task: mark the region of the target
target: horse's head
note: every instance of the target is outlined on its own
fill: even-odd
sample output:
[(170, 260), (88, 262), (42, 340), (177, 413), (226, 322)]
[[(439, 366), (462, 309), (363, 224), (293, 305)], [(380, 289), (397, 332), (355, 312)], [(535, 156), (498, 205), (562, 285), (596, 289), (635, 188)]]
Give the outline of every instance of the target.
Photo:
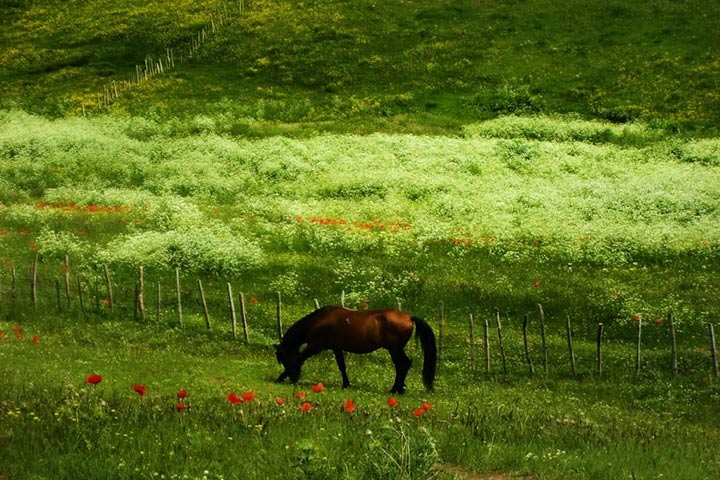
[(289, 377), (292, 383), (296, 383), (300, 379), (301, 355), (299, 351), (287, 348), (287, 347), (281, 344), (275, 346), (276, 350), (276, 357), (279, 363), (282, 364), (285, 370), (278, 380), (286, 378), (284, 377)]

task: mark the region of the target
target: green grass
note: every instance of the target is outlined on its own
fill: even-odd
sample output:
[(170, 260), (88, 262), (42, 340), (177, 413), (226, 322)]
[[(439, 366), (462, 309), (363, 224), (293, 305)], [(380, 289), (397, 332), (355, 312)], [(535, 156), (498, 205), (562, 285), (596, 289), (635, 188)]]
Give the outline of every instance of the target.
[[(241, 135), (310, 134), (314, 131), (403, 131), (427, 133), (457, 132), (464, 123), (515, 113), (572, 113), (619, 122), (642, 120), (701, 133), (718, 125), (718, 59), (714, 50), (719, 12), (702, 2), (641, 2), (616, 4), (586, 0), (561, 5), (548, 1), (518, 2), (491, 2), (468, 0), (460, 2), (393, 2), (381, 5), (370, 2), (251, 2), (244, 14), (237, 14), (210, 39), (192, 62), (123, 95), (114, 104), (113, 109), (147, 116), (149, 111), (163, 118), (204, 114), (233, 120), (232, 133)], [(57, 115), (79, 113), (84, 103), (89, 110), (112, 81), (125, 81), (147, 54), (157, 58), (170, 46), (180, 55), (194, 35), (221, 9), (222, 1), (199, 2), (124, 2), (122, 6), (107, 1), (20, 3), (5, 18), (1, 42), (14, 47), (3, 50), (0, 90), (4, 105)]]
[[(639, 381), (632, 382), (632, 369), (615, 364), (631, 353), (624, 345), (606, 344), (608, 365), (602, 378), (593, 378), (591, 361), (580, 362), (581, 377), (573, 380), (558, 354), (563, 339), (552, 335), (550, 377), (528, 376), (522, 365), (511, 362), (510, 374), (502, 374), (496, 362), (490, 374), (469, 371), (464, 343), (446, 343), (435, 394), (423, 392), (419, 374), (419, 349), (409, 348), (417, 363), (408, 378), (409, 391), (394, 410), (386, 404), (392, 372), (387, 355), (350, 356), (348, 368), (353, 387), (343, 391), (330, 354), (310, 360), (297, 387), (272, 383), (279, 369), (268, 346), (253, 340), (249, 346), (228, 339), (223, 331), (204, 332), (200, 322), (187, 324), (184, 330), (128, 321), (84, 322), (46, 319), (22, 325), (23, 340), (12, 339), (11, 323), (0, 324), (7, 337), (0, 341), (0, 369), (5, 379), (0, 412), (3, 474), (11, 478), (130, 477), (145, 476), (229, 478), (235, 477), (334, 478), (463, 478), (459, 472), (495, 472), (531, 474), (536, 478), (589, 478), (628, 477), (715, 478), (720, 468), (711, 450), (719, 435), (713, 405), (718, 399), (717, 384), (707, 382), (707, 365), (674, 378), (660, 365), (647, 366)], [(231, 392), (253, 391), (257, 398), (247, 405), (232, 406), (225, 397)], [(313, 410), (304, 413), (293, 393), (304, 390)], [(176, 411), (176, 391), (187, 390), (186, 410)], [(85, 378), (96, 371), (104, 377), (99, 386), (86, 385)], [(358, 408), (351, 416), (341, 409), (346, 399), (353, 398)], [(418, 419), (412, 413), (425, 400), (433, 407)], [(142, 398), (131, 389), (134, 384), (146, 385), (148, 393)], [(508, 351), (518, 349), (510, 325)], [(313, 394), (311, 385), (323, 381), (326, 391)], [(579, 352), (589, 355), (592, 345), (580, 342)], [(276, 397), (286, 398), (286, 406), (276, 405)], [(272, 320), (252, 317), (254, 323)], [(29, 338), (38, 334), (39, 345)]]
[[(486, 1), (340, 2), (252, 1), (240, 15), (237, 2), (14, 1), (4, 2), (0, 28), (0, 327), (0, 478), (471, 478), (492, 473), (541, 479), (718, 478), (718, 386), (711, 367), (706, 326), (718, 319), (720, 166), (717, 29), (720, 11), (704, 2)], [(350, 357), (348, 368), (353, 388), (343, 392), (330, 354), (310, 360), (297, 387), (274, 384), (280, 368), (274, 361), (276, 291), (282, 293), (284, 327), (319, 303), (338, 303), (341, 291), (350, 307), (397, 305), (430, 321), (439, 336), (439, 309), (444, 307), (443, 350), (436, 394), (422, 391), (417, 346), (409, 346), (415, 364), (397, 410), (386, 404), (392, 372), (386, 353)], [(158, 58), (171, 48), (179, 61), (192, 41), (225, 8), (231, 15), (188, 61), (131, 89), (122, 84), (149, 55)], [(227, 284), (246, 295), (251, 344), (230, 339)], [(480, 339), (483, 320), (490, 320), (492, 368), (485, 374), (478, 346), (476, 370), (469, 365), (467, 322), (472, 312)], [(667, 314), (673, 313), (678, 336), (679, 376), (671, 374)], [(138, 321), (133, 300), (139, 265), (144, 267), (146, 322)], [(538, 304), (545, 308), (550, 374), (542, 375)], [(494, 307), (502, 314), (508, 373), (503, 373), (494, 328)], [(521, 320), (528, 315), (535, 374), (529, 375), (522, 347)], [(578, 365), (578, 377), (570, 375), (564, 327), (572, 320)], [(303, 413), (293, 393), (323, 381), (326, 391), (308, 395), (313, 410)], [(595, 371), (595, 337), (600, 321), (605, 325), (603, 376)], [(642, 371), (635, 377), (636, 315), (643, 319)], [(185, 328), (177, 326), (175, 268), (180, 269)], [(38, 306), (32, 307), (28, 270), (37, 257)], [(212, 321), (206, 330), (196, 280), (202, 279)], [(249, 406), (231, 406), (225, 397), (231, 392), (256, 394)], [(105, 107), (99, 96), (115, 82), (121, 94)], [(115, 304), (109, 309), (103, 266), (111, 272)], [(186, 410), (176, 410), (180, 388), (189, 391)], [(434, 407), (418, 419), (412, 411), (425, 400)], [(66, 270), (72, 283), (69, 307), (63, 291)], [(94, 371), (105, 379), (93, 388), (84, 379)], [(341, 409), (348, 397), (358, 404), (352, 416)], [(148, 386), (144, 398), (132, 390), (134, 383)]]

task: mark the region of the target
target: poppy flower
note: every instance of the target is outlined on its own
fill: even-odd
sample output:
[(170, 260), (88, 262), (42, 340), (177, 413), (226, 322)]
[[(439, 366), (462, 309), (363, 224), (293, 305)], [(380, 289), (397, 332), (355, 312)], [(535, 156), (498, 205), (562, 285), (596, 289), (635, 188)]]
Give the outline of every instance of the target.
[(23, 338), (23, 335), (21, 333), (17, 333), (16, 335), (16, 339), (18, 339), (18, 340)]
[(147, 389), (145, 385), (137, 384), (134, 385), (133, 386), (133, 390), (139, 394), (139, 396), (143, 397), (146, 394), (147, 390)]
[(283, 406), (287, 403), (286, 402), (285, 398), (279, 397), (278, 396), (275, 400), (276, 404), (282, 406)]
[(20, 331), (20, 327), (18, 325), (14, 325), (13, 327), (13, 331), (16, 333), (18, 333)]
[(0, 331), (0, 339), (4, 338), (5, 334), (4, 333)]
[(426, 411), (424, 408), (420, 407), (413, 409), (413, 415), (418, 418), (422, 416)]
[(177, 392), (177, 397), (181, 399), (183, 399), (187, 397), (187, 393), (185, 390), (181, 390)]
[(39, 336), (35, 335), (34, 337), (33, 335), (32, 341), (37, 344), (41, 343), (40, 342), (40, 340)]
[(352, 413), (356, 410), (356, 405), (352, 399), (349, 399), (344, 402), (344, 406), (343, 407), (346, 413)]
[(249, 391), (243, 393), (242, 398), (243, 403), (246, 404), (250, 402), (256, 398), (255, 394), (251, 391)]
[(319, 393), (323, 391), (324, 390), (324, 386), (322, 382), (320, 382), (315, 385), (314, 384), (311, 388), (314, 393)]
[(537, 282), (534, 282), (533, 286), (536, 288), (539, 288), (541, 284), (539, 281), (535, 281)]
[(182, 402), (180, 402), (176, 405), (176, 409), (179, 411), (181, 411), (185, 409), (186, 408), (186, 404)]
[(655, 322), (657, 326), (662, 326), (663, 322), (663, 319), (661, 318), (657, 318), (656, 317)]
[(303, 402), (300, 407), (300, 410), (305, 411), (310, 411), (312, 408), (312, 404), (311, 406), (310, 402)]
[(257, 303), (258, 301), (259, 300), (255, 297), (251, 297), (249, 300), (250, 303)]
[(299, 391), (294, 394), (296, 399), (301, 400), (305, 399), (306, 395), (307, 394), (303, 391)]
[(387, 403), (391, 408), (393, 408), (397, 407), (399, 403), (398, 400), (393, 397), (389, 397), (391, 398), (388, 398)]
[(640, 318), (639, 315), (635, 314), (636, 315), (632, 315), (632, 317), (631, 317), (633, 321), (639, 321)]
[(102, 382), (102, 376), (98, 374), (90, 374), (86, 379), (87, 384), (96, 385)]
[(234, 405), (236, 405), (243, 401), (242, 400), (235, 392), (229, 393), (226, 397), (228, 401)]
[(423, 402), (422, 404), (422, 408), (426, 411), (430, 410), (432, 407), (432, 405), (431, 404), (427, 402)]

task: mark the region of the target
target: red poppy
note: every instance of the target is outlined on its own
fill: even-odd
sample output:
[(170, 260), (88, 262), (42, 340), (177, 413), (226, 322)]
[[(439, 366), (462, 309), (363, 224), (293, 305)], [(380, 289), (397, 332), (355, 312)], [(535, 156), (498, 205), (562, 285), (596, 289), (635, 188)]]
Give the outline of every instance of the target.
[(539, 281), (535, 281), (537, 282), (533, 282), (535, 283), (533, 284), (535, 288), (539, 288), (541, 284)]
[(282, 406), (283, 406), (287, 403), (286, 402), (285, 398), (279, 397), (278, 396), (275, 400), (276, 404)]
[(397, 407), (399, 403), (398, 400), (393, 397), (389, 397), (391, 398), (388, 398), (387, 403), (391, 408), (393, 408)]
[(632, 315), (632, 317), (631, 317), (633, 321), (639, 321), (640, 318), (639, 315), (635, 314), (636, 315)]
[(298, 222), (299, 223), (303, 221), (303, 217), (301, 215), (297, 215), (296, 218), (296, 222)]
[(35, 249), (37, 248), (37, 244), (33, 242), (30, 245), (30, 249)]
[(255, 394), (251, 391), (248, 391), (243, 393), (242, 398), (243, 403), (247, 404), (256, 398)]
[(657, 318), (656, 317), (655, 322), (657, 326), (662, 326), (663, 322), (663, 319), (661, 318)]
[(91, 374), (86, 378), (86, 382), (89, 384), (96, 385), (102, 382), (102, 376), (98, 374)]
[(422, 404), (422, 408), (426, 411), (430, 410), (432, 407), (432, 405), (431, 404), (427, 402), (423, 402)]
[(179, 411), (181, 411), (185, 409), (186, 408), (186, 404), (182, 402), (180, 402), (176, 405), (176, 409)]
[(304, 391), (298, 391), (294, 395), (296, 399), (301, 400), (305, 399), (306, 395)]
[(310, 411), (312, 408), (312, 404), (311, 406), (310, 402), (305, 402), (301, 404), (300, 409), (303, 411)]
[(349, 399), (344, 402), (344, 406), (343, 407), (346, 413), (352, 413), (356, 410), (356, 405), (352, 399)]
[(255, 297), (251, 297), (249, 300), (250, 303), (257, 303), (258, 301), (259, 300)]
[(181, 390), (177, 392), (177, 397), (181, 399), (183, 399), (187, 397), (187, 393), (185, 390)]
[(16, 335), (16, 339), (22, 339), (23, 335), (21, 333), (17, 333)]
[(314, 384), (311, 388), (314, 393), (319, 393), (323, 391), (324, 390), (324, 386), (322, 382), (320, 382), (315, 385)]
[(146, 394), (147, 390), (146, 385), (136, 384), (134, 385), (133, 386), (133, 390), (136, 392), (142, 397)]
[(420, 417), (424, 414), (426, 410), (424, 408), (420, 407), (413, 409), (413, 414), (414, 416), (419, 418)]
[(39, 336), (35, 335), (34, 337), (33, 335), (32, 341), (37, 344), (41, 343), (40, 342), (40, 340)]
[(228, 401), (234, 405), (238, 404), (243, 401), (242, 400), (235, 392), (229, 393), (226, 397)]
[(0, 339), (4, 338), (5, 334), (4, 333), (0, 331)]
[(17, 333), (19, 332), (21, 328), (19, 326), (15, 325), (14, 327), (13, 325), (13, 331)]

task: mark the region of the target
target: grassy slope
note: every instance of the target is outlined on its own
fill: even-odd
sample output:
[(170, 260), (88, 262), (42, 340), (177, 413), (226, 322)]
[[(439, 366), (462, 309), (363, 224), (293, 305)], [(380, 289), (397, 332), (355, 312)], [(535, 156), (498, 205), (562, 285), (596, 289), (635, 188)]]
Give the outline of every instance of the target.
[[(719, 12), (701, 2), (639, 2), (616, 4), (583, 0), (569, 6), (548, 1), (520, 2), (392, 2), (380, 5), (370, 2), (253, 2), (245, 15), (237, 15), (203, 49), (199, 58), (117, 100), (116, 108), (143, 114), (151, 109), (161, 112), (226, 114), (284, 123), (301, 122), (304, 129), (455, 131), (461, 123), (512, 112), (578, 112), (586, 116), (625, 121), (637, 118), (690, 127), (715, 126), (720, 120), (717, 95), (720, 64), (714, 47), (719, 41), (717, 30)], [(218, 2), (190, 2), (169, 8), (166, 2), (123, 2), (95, 2), (24, 3), (6, 18), (0, 42), (13, 46), (2, 51), (1, 97), (8, 103), (49, 113), (78, 112), (81, 103), (93, 104), (97, 92), (114, 79), (123, 81), (146, 54), (161, 55), (167, 45), (179, 50), (217, 7)], [(276, 132), (273, 127), (255, 128), (252, 133)]]
[[(31, 129), (6, 130), (4, 164), (2, 222), (13, 231), (2, 239), (2, 258), (24, 268), (34, 252), (27, 246), (37, 232), (63, 226), (68, 236), (44, 236), (42, 274), (57, 271), (63, 248), (88, 246), (72, 232), (123, 232), (130, 216), (72, 215), (30, 207), (34, 200), (62, 200), (84, 183), (81, 201), (138, 199), (187, 212), (200, 223), (213, 223), (213, 207), (225, 221), (247, 208), (262, 212), (258, 220), (227, 222), (236, 231), (260, 236), (275, 263), (242, 282), (261, 298), (251, 349), (228, 341), (220, 326), (206, 334), (194, 297), (188, 308), (187, 331), (129, 323), (131, 287), (120, 296), (123, 305), (111, 320), (101, 315), (76, 323), (75, 315), (38, 317), (27, 306), (4, 315), (0, 374), (5, 380), (0, 398), (0, 477), (128, 477), (153, 474), (240, 477), (415, 478), (434, 475), (433, 462), (469, 471), (530, 473), (540, 478), (717, 478), (717, 385), (710, 380), (704, 329), (717, 281), (715, 238), (699, 248), (700, 236), (677, 258), (664, 257), (688, 240), (621, 242), (625, 252), (641, 244), (641, 261), (603, 269), (549, 260), (514, 236), (516, 263), (478, 246), (450, 245), (463, 213), (455, 211), (442, 232), (433, 232), (433, 215), (417, 214), (429, 246), (407, 261), (404, 250), (377, 250), (370, 235), (340, 235), (321, 225), (296, 224), (294, 216), (381, 212), (385, 202), (371, 177), (360, 190), (314, 186), (308, 199), (296, 191), (313, 177), (292, 174), (294, 168), (314, 174), (321, 165), (304, 166), (304, 154), (322, 151), (333, 136), (292, 143), (278, 138), (243, 148), (269, 147), (246, 184), (223, 176), (222, 164), (230, 146), (222, 135), (312, 134), (320, 130), (358, 133), (375, 131), (468, 134), (465, 140), (389, 136), (348, 140), (354, 146), (382, 138), (392, 155), (409, 153), (408, 143), (492, 145), (490, 159), (447, 164), (470, 169), (482, 177), (501, 167), (519, 176), (515, 198), (504, 206), (520, 220), (533, 210), (537, 227), (557, 227), (562, 222), (544, 224), (529, 179), (538, 166), (560, 167), (548, 160), (560, 148), (565, 159), (563, 176), (595, 175), (599, 168), (618, 181), (616, 202), (629, 219), (635, 210), (666, 221), (669, 207), (678, 225), (714, 216), (713, 184), (692, 183), (703, 202), (684, 196), (670, 205), (664, 192), (689, 193), (663, 176), (663, 168), (676, 167), (706, 181), (716, 172), (717, 147), (670, 138), (660, 141), (579, 142), (525, 133), (472, 138), (488, 126), (462, 128), (472, 121), (510, 113), (571, 112), (619, 121), (642, 117), (657, 126), (686, 128), (696, 135), (718, 123), (718, 11), (701, 2), (574, 2), (571, 9), (552, 2), (317, 2), (257, 2), (207, 44), (199, 59), (120, 97), (111, 109), (140, 115), (129, 119), (63, 120), (51, 127), (44, 120), (13, 113), (6, 117)], [(346, 281), (367, 288), (380, 265), (389, 271), (388, 280), (417, 268), (429, 281), (403, 287), (423, 316), (434, 318), (439, 300), (447, 301), (446, 350), (436, 395), (421, 394), (416, 366), (410, 376), (411, 393), (403, 399), (403, 429), (390, 425), (384, 405), (388, 363), (381, 355), (348, 363), (360, 411), (351, 424), (337, 409), (347, 395), (336, 388), (337, 375), (329, 355), (307, 366), (301, 389), (321, 379), (329, 388), (316, 417), (278, 416), (272, 400), (277, 395), (290, 396), (292, 388), (267, 382), (278, 371), (268, 350), (273, 334), (272, 288), (295, 288), (285, 309), (289, 319), (306, 312), (311, 284), (329, 302)], [(147, 53), (161, 54), (167, 44), (178, 47), (201, 26), (217, 2), (36, 2), (17, 0), (0, 17), (0, 103), (52, 115), (78, 114), (112, 78), (124, 79)], [(510, 375), (500, 374), (496, 349), (492, 375), (468, 374), (464, 317), (480, 305), (512, 305), (506, 328)], [(646, 324), (643, 381), (634, 382), (630, 314), (640, 309), (647, 319), (679, 305), (696, 322), (693, 329), (681, 324), (681, 377), (668, 375), (667, 330)], [(605, 380), (592, 379), (594, 322), (576, 327), (581, 381), (568, 380), (561, 311), (569, 306), (585, 313), (590, 302), (593, 320), (622, 317), (619, 328), (607, 327)], [(544, 302), (551, 324), (551, 379), (526, 379), (517, 315)], [(632, 154), (632, 166), (641, 170), (646, 152), (661, 156), (651, 162), (653, 189), (637, 180), (632, 197), (622, 197), (622, 175), (602, 162), (572, 157), (599, 150)], [(410, 202), (435, 201), (435, 193), (410, 188), (389, 197), (412, 213), (453, 207), (441, 163), (433, 178), (446, 196), (419, 210)], [(227, 391), (253, 389), (263, 404), (242, 422), (223, 400)], [(172, 407), (177, 388), (190, 390), (191, 415), (179, 419)], [(418, 429), (409, 409), (427, 397), (437, 406)], [(83, 377), (97, 369), (107, 377), (96, 397), (87, 397)], [(355, 262), (356, 269), (311, 268), (318, 256)], [(89, 179), (108, 186), (122, 179), (128, 189), (93, 194)], [(275, 175), (284, 175), (284, 199), (265, 195)], [(41, 307), (54, 309), (53, 279), (45, 277)], [(372, 286), (387, 303), (397, 294), (384, 281)], [(147, 382), (151, 394), (140, 403), (129, 385)], [(150, 224), (177, 221), (178, 217), (154, 217), (151, 208), (144, 213)], [(7, 270), (2, 279), (4, 306), (10, 305)], [(290, 248), (271, 241), (295, 231)], [(247, 186), (254, 187), (259, 199), (236, 196)], [(25, 340), (12, 339), (15, 321), (22, 324)], [(586, 210), (593, 212), (592, 184), (588, 183)], [(167, 281), (165, 305), (172, 305), (172, 283)], [(211, 157), (214, 175), (189, 175), (190, 171), (206, 172)], [(539, 341), (535, 334), (530, 340), (538, 363)], [(423, 460), (399, 466), (393, 462), (409, 458)], [(133, 159), (118, 166), (116, 158), (131, 154)], [(34, 221), (30, 239), (21, 229)], [(64, 186), (68, 171), (78, 181)], [(118, 136), (115, 122), (128, 123)], [(194, 119), (164, 122), (175, 115)], [(175, 321), (170, 306), (163, 320)], [(541, 290), (531, 286), (541, 273)], [(27, 281), (20, 287), (26, 303)], [(28, 339), (38, 333), (40, 346)]]

